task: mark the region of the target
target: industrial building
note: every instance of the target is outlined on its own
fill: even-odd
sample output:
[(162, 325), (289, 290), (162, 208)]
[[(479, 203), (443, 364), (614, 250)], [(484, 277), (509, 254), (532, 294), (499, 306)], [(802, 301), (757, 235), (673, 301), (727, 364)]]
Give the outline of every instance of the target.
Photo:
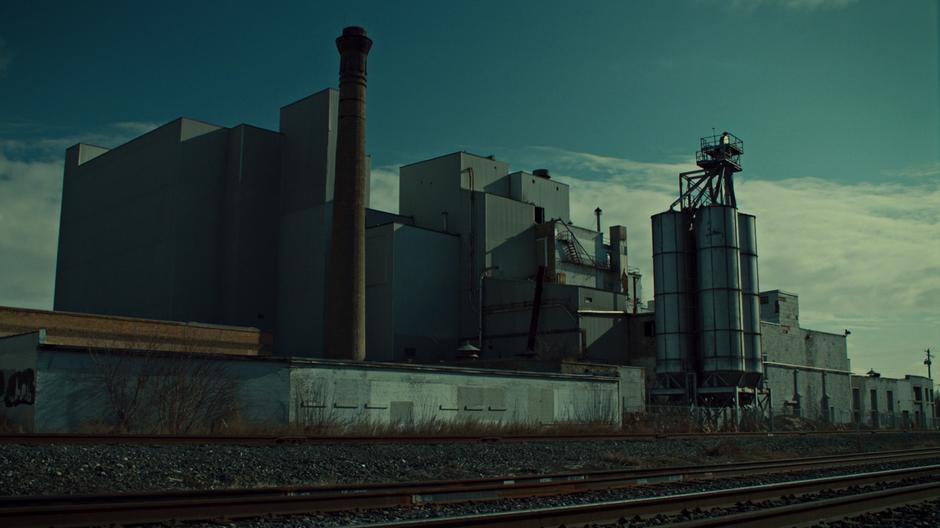
[(336, 42), (341, 55), (340, 90), (328, 88), (281, 108), (278, 131), (243, 124), (229, 128), (181, 117), (114, 149), (78, 143), (66, 151), (54, 312), (0, 308), (0, 380), (12, 396), (3, 417), (29, 430), (71, 430), (110, 413), (93, 375), (101, 357), (153, 358), (161, 365), (183, 357), (223, 364), (242, 418), (256, 424), (303, 425), (318, 420), (395, 424), (456, 420), (530, 424), (575, 423), (620, 424), (623, 412), (642, 412), (648, 403), (729, 410), (738, 420), (740, 408), (836, 423), (858, 421), (870, 391), (904, 400), (913, 425), (932, 427), (932, 384), (924, 379), (906, 381), (911, 389), (868, 388), (871, 379), (851, 375), (845, 336), (800, 328), (798, 296), (780, 291), (759, 291), (756, 217), (738, 212), (731, 175), (742, 170), (743, 141), (729, 134), (702, 139), (697, 170), (680, 175), (679, 199), (666, 211), (653, 217), (655, 300), (645, 304), (638, 270), (629, 263), (627, 226), (612, 224), (604, 231), (600, 208), (593, 227), (571, 223), (569, 188), (546, 169), (516, 170), (494, 157), (457, 152), (401, 166), (398, 213), (369, 209), (369, 159), (364, 148), (366, 61), (371, 42), (361, 28), (347, 28)]

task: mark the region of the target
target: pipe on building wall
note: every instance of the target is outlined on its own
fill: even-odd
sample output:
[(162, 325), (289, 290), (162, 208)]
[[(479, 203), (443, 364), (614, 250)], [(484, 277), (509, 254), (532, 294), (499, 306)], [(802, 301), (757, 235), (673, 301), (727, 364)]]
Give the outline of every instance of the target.
[(365, 360), (365, 326), (365, 202), (368, 165), (365, 153), (367, 60), (372, 43), (362, 27), (347, 27), (336, 41), (340, 57), (340, 85), (331, 240), (326, 295), (325, 356), (329, 358)]

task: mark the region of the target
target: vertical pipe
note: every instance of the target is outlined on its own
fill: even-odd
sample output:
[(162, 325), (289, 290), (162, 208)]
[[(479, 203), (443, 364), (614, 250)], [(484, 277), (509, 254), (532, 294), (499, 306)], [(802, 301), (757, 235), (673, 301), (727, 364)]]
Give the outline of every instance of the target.
[(365, 218), (365, 192), (367, 165), (365, 149), (367, 57), (373, 43), (362, 27), (347, 27), (336, 41), (340, 57), (340, 86), (331, 246), (328, 269), (326, 317), (325, 356), (331, 358), (361, 360), (365, 359)]
[(536, 339), (538, 331), (538, 324), (542, 298), (545, 270), (545, 266), (539, 266), (537, 272), (534, 297), (527, 343), (527, 352), (530, 356), (535, 354)]

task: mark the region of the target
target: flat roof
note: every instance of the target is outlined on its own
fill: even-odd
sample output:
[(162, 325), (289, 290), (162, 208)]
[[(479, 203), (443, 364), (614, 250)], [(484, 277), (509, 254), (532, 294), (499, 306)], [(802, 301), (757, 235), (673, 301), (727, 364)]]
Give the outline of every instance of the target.
[(223, 354), (262, 355), (270, 353), (274, 336), (255, 327), (244, 327), (195, 322), (181, 322), (119, 316), (0, 306), (0, 338), (32, 332), (44, 331), (46, 344), (98, 349), (124, 349), (178, 351), (184, 349), (188, 351)]

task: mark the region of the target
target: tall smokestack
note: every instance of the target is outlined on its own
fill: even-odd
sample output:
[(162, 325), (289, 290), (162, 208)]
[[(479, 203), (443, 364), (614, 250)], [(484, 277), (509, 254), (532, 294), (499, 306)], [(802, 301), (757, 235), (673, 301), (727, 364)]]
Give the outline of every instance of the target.
[(325, 355), (330, 358), (360, 360), (365, 359), (365, 206), (367, 166), (365, 151), (365, 124), (367, 57), (373, 43), (362, 27), (347, 27), (336, 41), (340, 57), (340, 87), (332, 225), (331, 251), (329, 261), (325, 311), (326, 321)]

